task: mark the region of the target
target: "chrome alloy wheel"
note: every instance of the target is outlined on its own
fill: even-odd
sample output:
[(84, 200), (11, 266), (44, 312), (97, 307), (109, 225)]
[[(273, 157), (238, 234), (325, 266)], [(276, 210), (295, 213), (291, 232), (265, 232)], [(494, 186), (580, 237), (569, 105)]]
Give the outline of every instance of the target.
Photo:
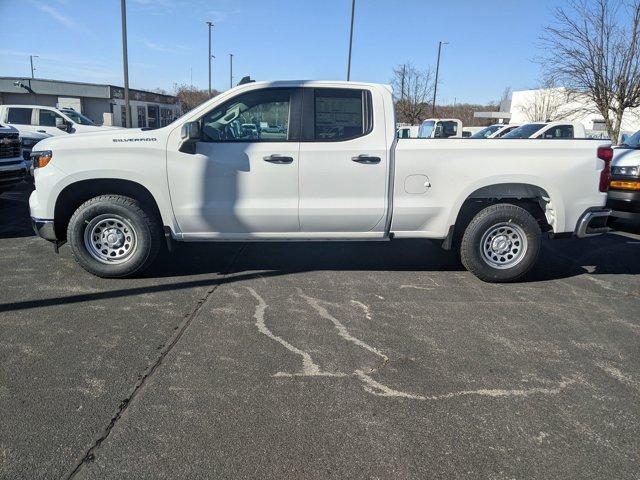
[(504, 222), (492, 226), (487, 229), (483, 235), (480, 247), (482, 259), (490, 266), (497, 269), (504, 269), (511, 268), (518, 264), (525, 256), (527, 249), (527, 238), (525, 233), (522, 228), (514, 224)]
[(101, 215), (91, 220), (87, 225), (84, 232), (84, 241), (86, 249), (93, 258), (104, 264), (117, 264), (125, 262), (136, 251), (136, 232), (129, 221), (118, 215), (112, 214)]

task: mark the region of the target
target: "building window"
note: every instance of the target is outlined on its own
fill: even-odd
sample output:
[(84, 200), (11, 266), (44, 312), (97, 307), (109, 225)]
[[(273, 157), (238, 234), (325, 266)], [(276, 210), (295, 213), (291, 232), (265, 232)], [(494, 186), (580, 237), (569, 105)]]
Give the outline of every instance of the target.
[(146, 110), (144, 106), (138, 106), (137, 109), (137, 118), (138, 122), (137, 126), (140, 128), (145, 127), (147, 126), (146, 121)]
[(121, 107), (121, 126), (125, 127), (127, 125), (126, 118), (126, 107), (127, 106), (123, 105)]
[(163, 127), (168, 125), (173, 121), (173, 117), (172, 110), (168, 108), (161, 108), (160, 112), (161, 118), (161, 126), (164, 126)]

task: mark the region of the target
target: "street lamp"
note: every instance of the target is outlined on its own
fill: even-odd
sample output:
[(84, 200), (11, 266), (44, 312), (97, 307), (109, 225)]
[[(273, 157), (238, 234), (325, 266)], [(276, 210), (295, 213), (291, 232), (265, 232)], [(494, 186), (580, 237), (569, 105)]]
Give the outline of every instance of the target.
[(208, 88), (209, 98), (212, 94), (212, 82), (211, 61), (213, 57), (212, 52), (212, 27), (215, 25), (210, 21), (205, 22), (208, 26), (208, 47), (209, 51), (208, 56), (208, 61), (209, 79)]
[(444, 42), (440, 41), (439, 43), (437, 61), (435, 81), (434, 87), (434, 91), (432, 109), (432, 117), (435, 117), (436, 98), (437, 92), (439, 72), (439, 68), (441, 55), (441, 50), (443, 45), (448, 45), (450, 42)]
[(347, 81), (351, 80), (350, 79), (351, 65), (352, 50), (353, 32), (354, 23), (355, 5), (355, 0), (352, 0), (351, 20), (350, 29), (349, 49), (348, 58)]
[(234, 54), (230, 53), (229, 52), (230, 64), (230, 88), (233, 88), (233, 58)]
[(39, 58), (39, 56), (35, 55), (30, 55), (31, 74), (31, 76), (32, 80), (34, 77), (34, 73), (35, 67), (34, 69), (33, 59), (35, 58)]
[(131, 114), (130, 107), (129, 88), (128, 65), (127, 40), (126, 11), (126, 0), (121, 0), (121, 22), (122, 34), (123, 56), (124, 83), (125, 105), (125, 127), (131, 127)]

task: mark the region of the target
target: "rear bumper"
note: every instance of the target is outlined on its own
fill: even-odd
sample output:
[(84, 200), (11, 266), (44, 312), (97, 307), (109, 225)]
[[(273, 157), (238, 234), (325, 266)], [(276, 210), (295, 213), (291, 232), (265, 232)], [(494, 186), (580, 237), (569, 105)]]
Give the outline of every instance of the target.
[(612, 217), (631, 219), (640, 219), (640, 192), (634, 191), (630, 191), (610, 190), (608, 194), (607, 207), (612, 209)]
[(54, 224), (54, 220), (42, 219), (38, 219), (31, 216), (31, 222), (35, 233), (42, 238), (50, 241), (55, 242), (58, 240), (55, 233)]
[(608, 232), (610, 229), (607, 225), (608, 218), (611, 214), (611, 209), (603, 207), (595, 207), (589, 209), (583, 213), (578, 221), (574, 231), (574, 235), (580, 238), (596, 235)]

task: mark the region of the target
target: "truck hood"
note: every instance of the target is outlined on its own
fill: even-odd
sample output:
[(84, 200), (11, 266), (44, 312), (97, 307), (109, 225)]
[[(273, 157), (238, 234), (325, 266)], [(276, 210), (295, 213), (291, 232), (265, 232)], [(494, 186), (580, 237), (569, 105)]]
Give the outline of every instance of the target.
[(635, 149), (623, 148), (614, 148), (614, 156), (612, 162), (612, 166), (636, 166), (640, 165), (640, 150)]
[(133, 143), (142, 142), (150, 138), (157, 140), (158, 135), (156, 133), (161, 129), (155, 130), (144, 130), (140, 128), (132, 129), (117, 128), (101, 128), (88, 132), (76, 133), (68, 135), (59, 135), (46, 138), (36, 144), (37, 150), (52, 150), (60, 148), (73, 148), (78, 147), (85, 148), (93, 144), (99, 145), (103, 146), (112, 142), (129, 142)]

